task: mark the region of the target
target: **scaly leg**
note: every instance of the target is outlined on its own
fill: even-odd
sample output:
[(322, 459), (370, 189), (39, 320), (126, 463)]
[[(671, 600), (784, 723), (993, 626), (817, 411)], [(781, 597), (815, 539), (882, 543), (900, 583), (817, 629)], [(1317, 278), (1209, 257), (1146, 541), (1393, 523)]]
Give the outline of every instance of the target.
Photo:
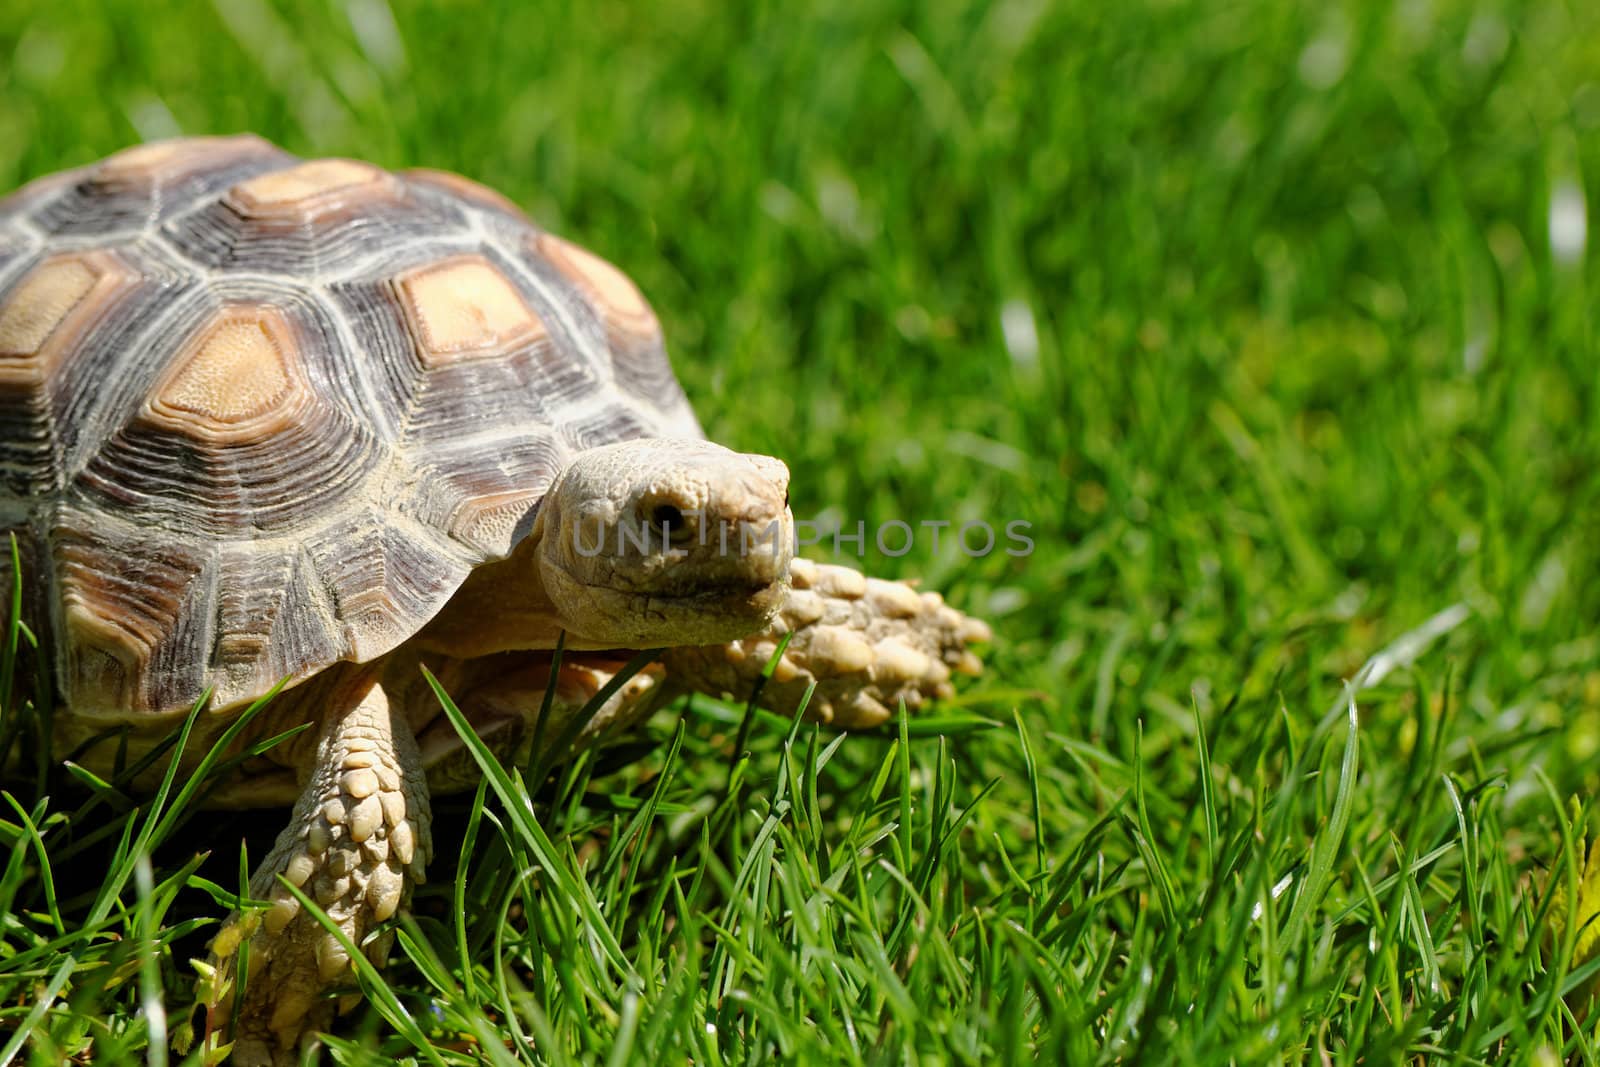
[(672, 687), (742, 697), (750, 692), (785, 633), (793, 636), (760, 696), (760, 704), (781, 713), (792, 713), (810, 683), (816, 686), (806, 711), (810, 718), (846, 729), (873, 727), (887, 721), (902, 699), (909, 708), (952, 694), (951, 673), (979, 674), (982, 664), (968, 646), (993, 636), (988, 625), (946, 605), (937, 593), (918, 591), (907, 583), (868, 578), (849, 568), (797, 559), (792, 563), (790, 594), (766, 631), (729, 644), (669, 649), (662, 659)]
[[(251, 878), (250, 895), (273, 903), (267, 912), (231, 918), (211, 944), (220, 977), (232, 976), (240, 940), (251, 939), (246, 987), (231, 994), (244, 996), (233, 1056), (240, 1067), (293, 1064), (303, 1036), (330, 1023), (335, 1005), (323, 992), (347, 976), (351, 964), (345, 949), (276, 879), (280, 874), (311, 897), (374, 962), (384, 962), (393, 936), (385, 933), (364, 944), (369, 933), (408, 901), (412, 884), (421, 881), (431, 850), (429, 799), (415, 741), (403, 714), (391, 713), (390, 700), (372, 675), (359, 675), (340, 689), (304, 768), (309, 774), (288, 826)], [(229, 1005), (218, 1005), (225, 1021)]]

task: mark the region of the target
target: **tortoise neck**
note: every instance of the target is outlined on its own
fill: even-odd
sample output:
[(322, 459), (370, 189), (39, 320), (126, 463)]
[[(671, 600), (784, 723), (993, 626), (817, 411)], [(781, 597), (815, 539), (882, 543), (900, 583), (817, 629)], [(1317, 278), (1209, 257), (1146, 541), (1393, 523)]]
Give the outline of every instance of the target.
[(552, 649), (562, 628), (560, 615), (545, 588), (539, 568), (539, 538), (536, 533), (525, 537), (507, 558), (475, 568), (440, 612), (413, 639), (412, 644), (420, 651), (440, 653), (453, 657), (470, 658), (506, 651)]

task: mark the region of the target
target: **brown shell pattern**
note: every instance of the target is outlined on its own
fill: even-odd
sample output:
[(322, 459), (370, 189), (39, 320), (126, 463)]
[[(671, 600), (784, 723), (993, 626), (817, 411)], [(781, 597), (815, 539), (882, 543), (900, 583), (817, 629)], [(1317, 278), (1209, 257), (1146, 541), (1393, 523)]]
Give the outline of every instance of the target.
[(134, 147), (87, 168), (43, 178), (0, 201), (0, 524), (19, 535), (32, 618), (47, 620), (60, 693), (73, 713), (113, 717), (186, 708), (212, 687), (214, 709), (233, 707), (340, 660), (365, 661), (388, 652), (428, 621), (476, 564), (507, 555), (554, 477), (575, 452), (628, 437), (700, 435), (666, 358), (657, 321), (638, 291), (613, 265), (536, 227), (507, 199), (462, 177), (429, 170), (397, 174), (347, 159), (302, 161), (254, 136), (173, 140)]

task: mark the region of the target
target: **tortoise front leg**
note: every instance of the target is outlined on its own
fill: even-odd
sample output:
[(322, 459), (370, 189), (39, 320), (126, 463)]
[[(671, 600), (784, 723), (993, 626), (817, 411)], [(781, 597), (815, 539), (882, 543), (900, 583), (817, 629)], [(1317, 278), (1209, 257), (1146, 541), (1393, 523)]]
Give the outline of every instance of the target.
[[(311, 897), (376, 964), (385, 961), (393, 936), (386, 932), (366, 942), (369, 933), (406, 903), (431, 854), (429, 798), (412, 729), (369, 671), (336, 688), (314, 750), (303, 754), (302, 777), (306, 783), (287, 826), (250, 880), (251, 897), (273, 902), (267, 912), (232, 916), (211, 944), (220, 977), (232, 977), (239, 943), (248, 936), (250, 947), (245, 989), (231, 992), (243, 997), (233, 1055), (239, 1066), (295, 1064), (303, 1037), (331, 1022), (334, 1005), (323, 993), (348, 975), (351, 963), (343, 947), (278, 881), (279, 874)], [(223, 1021), (230, 1005), (218, 1005)]]
[(758, 701), (768, 709), (791, 715), (811, 682), (816, 686), (806, 710), (809, 718), (847, 729), (874, 727), (889, 719), (902, 700), (910, 707), (952, 694), (951, 673), (978, 674), (982, 664), (968, 645), (991, 638), (988, 625), (946, 605), (938, 593), (920, 592), (907, 583), (867, 578), (850, 568), (795, 559), (791, 569), (792, 588), (767, 630), (729, 644), (671, 649), (662, 657), (671, 687), (742, 697), (749, 693), (785, 634), (793, 635)]

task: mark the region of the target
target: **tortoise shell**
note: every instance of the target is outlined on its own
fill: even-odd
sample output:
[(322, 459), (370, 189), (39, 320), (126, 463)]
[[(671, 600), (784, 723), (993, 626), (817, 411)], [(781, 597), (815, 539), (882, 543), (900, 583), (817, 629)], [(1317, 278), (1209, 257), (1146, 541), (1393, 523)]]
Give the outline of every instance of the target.
[(666, 358), (656, 318), (634, 285), (611, 264), (535, 226), (507, 199), (462, 177), (430, 171), (395, 173), (344, 158), (303, 161), (254, 136), (173, 140), (134, 147), (83, 169), (45, 177), (0, 201), (0, 527), (17, 533), (32, 619), (45, 620), (61, 699), (74, 714), (116, 717), (186, 709), (211, 687), (213, 709), (231, 708), (342, 660), (367, 661), (391, 651), (431, 618), (477, 564), (505, 557), (528, 528), (541, 496), (573, 453), (622, 439), (701, 434)]

